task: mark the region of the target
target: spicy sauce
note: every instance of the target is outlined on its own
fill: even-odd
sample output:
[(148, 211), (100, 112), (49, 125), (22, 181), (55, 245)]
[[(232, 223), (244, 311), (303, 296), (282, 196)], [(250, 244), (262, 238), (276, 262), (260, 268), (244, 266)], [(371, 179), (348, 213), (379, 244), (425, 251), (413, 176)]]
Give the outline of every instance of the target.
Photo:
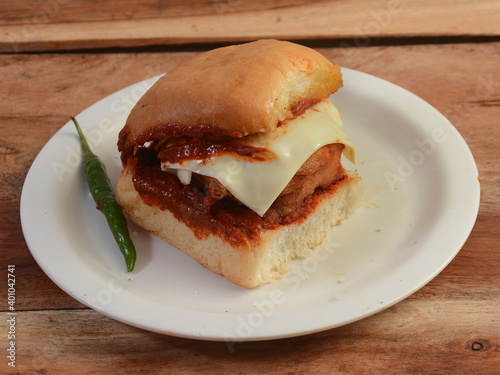
[(198, 184), (194, 181), (189, 185), (183, 186), (176, 176), (161, 170), (159, 163), (153, 163), (150, 159), (149, 163), (142, 163), (135, 168), (133, 179), (134, 186), (144, 203), (172, 212), (177, 219), (187, 225), (199, 239), (207, 237), (211, 234), (216, 234), (234, 247), (248, 247), (248, 240), (259, 240), (262, 229), (273, 229), (278, 226), (267, 222), (254, 212), (233, 199), (224, 199), (207, 206), (202, 185)]
[(212, 204), (206, 204), (204, 187), (193, 179), (191, 185), (182, 185), (175, 175), (162, 171), (155, 154), (146, 150), (141, 150), (138, 155), (141, 161), (133, 160), (139, 163), (134, 170), (133, 180), (134, 186), (145, 204), (158, 207), (162, 210), (169, 210), (180, 221), (187, 225), (199, 239), (205, 238), (212, 234), (216, 235), (236, 248), (249, 248), (249, 241), (259, 242), (262, 230), (273, 230), (285, 225), (301, 223), (314, 212), (323, 199), (328, 198), (335, 194), (340, 185), (351, 178), (346, 176), (325, 189), (319, 188), (300, 205), (292, 214), (272, 222), (265, 217), (261, 217), (253, 211), (232, 198), (225, 198)]
[(158, 154), (158, 158), (163, 162), (168, 162), (172, 164), (181, 162), (187, 160), (208, 160), (212, 157), (227, 153), (235, 154), (245, 158), (250, 161), (264, 161), (272, 159), (276, 157), (274, 153), (266, 148), (260, 147), (254, 147), (237, 141), (229, 140), (222, 140), (212, 141), (204, 139), (194, 138), (189, 138), (178, 140), (161, 148)]

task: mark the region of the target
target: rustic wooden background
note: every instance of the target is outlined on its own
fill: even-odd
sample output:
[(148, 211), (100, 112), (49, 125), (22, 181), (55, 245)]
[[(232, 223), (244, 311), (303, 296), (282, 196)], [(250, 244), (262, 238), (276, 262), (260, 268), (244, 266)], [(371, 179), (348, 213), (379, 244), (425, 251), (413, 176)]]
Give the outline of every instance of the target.
[[(500, 1), (364, 1), (360, 0), (330, 1), (202, 1), (99, 1), (40, 0), (20, 1), (4, 0), (0, 12), (0, 223), (0, 275), (2, 282), (0, 337), (0, 373), (12, 374), (197, 373), (266, 374), (336, 373), (345, 374), (379, 373), (400, 374), (498, 374), (500, 370), (500, 259), (499, 245), (500, 201), (499, 187), (500, 95)], [(20, 193), (26, 174), (40, 149), (67, 120), (68, 113), (77, 113), (116, 90), (167, 70), (198, 52), (219, 45), (265, 37), (273, 37), (298, 41), (318, 49), (336, 63), (381, 77), (414, 92), (447, 116), (460, 132), (473, 152), (480, 173), (482, 196), (477, 224), (460, 253), (440, 275), (411, 297), (367, 319), (332, 330), (296, 338), (264, 342), (242, 343), (230, 348), (224, 343), (188, 340), (146, 332), (106, 318), (69, 297), (46, 276), (33, 259), (24, 240), (19, 215)], [(7, 366), (7, 265), (16, 264), (17, 353), (16, 368)]]

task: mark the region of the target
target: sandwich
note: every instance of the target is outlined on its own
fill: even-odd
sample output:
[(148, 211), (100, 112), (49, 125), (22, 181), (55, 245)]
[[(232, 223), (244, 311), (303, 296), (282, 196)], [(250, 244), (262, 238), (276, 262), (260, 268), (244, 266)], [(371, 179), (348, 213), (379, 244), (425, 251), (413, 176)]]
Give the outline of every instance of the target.
[(118, 139), (123, 171), (117, 183), (117, 196), (124, 212), (133, 222), (184, 252), (208, 269), (243, 287), (253, 288), (280, 278), (286, 274), (293, 258), (309, 256), (324, 240), (328, 231), (348, 217), (359, 207), (361, 200), (361, 180), (355, 171), (347, 171), (342, 164), (343, 157), (355, 164), (355, 148), (344, 132), (340, 113), (328, 99), (343, 83), (340, 69), (317, 51), (294, 43), (275, 40), (260, 40), (254, 42), (224, 47), (201, 53), (183, 62), (160, 78), (140, 99), (131, 111)]

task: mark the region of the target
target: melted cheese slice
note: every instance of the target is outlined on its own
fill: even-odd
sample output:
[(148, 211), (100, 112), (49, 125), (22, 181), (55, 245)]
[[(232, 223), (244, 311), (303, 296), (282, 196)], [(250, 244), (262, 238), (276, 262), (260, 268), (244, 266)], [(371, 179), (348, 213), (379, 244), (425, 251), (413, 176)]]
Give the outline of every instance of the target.
[(259, 133), (245, 137), (242, 141), (254, 147), (264, 147), (272, 151), (278, 157), (264, 161), (255, 161), (249, 162), (237, 155), (225, 154), (213, 157), (209, 161), (203, 160), (189, 160), (174, 164), (166, 162), (162, 164), (162, 170), (176, 172), (181, 182), (185, 184), (189, 184), (192, 172), (215, 178), (236, 198), (262, 217), (300, 168), (311, 155), (320, 148), (328, 144), (341, 143), (345, 145), (343, 153), (348, 160), (355, 164), (355, 149), (344, 132), (340, 113), (330, 102), (325, 100), (311, 107), (300, 116), (284, 123), (273, 132)]

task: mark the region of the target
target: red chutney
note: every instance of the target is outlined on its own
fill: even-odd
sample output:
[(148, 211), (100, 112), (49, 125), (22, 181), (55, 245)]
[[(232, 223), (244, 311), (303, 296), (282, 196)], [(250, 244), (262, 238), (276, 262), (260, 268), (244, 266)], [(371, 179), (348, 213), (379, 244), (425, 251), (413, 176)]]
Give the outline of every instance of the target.
[[(248, 248), (250, 240), (256, 243), (260, 240), (262, 230), (273, 230), (285, 225), (302, 223), (317, 207), (324, 199), (332, 196), (342, 184), (350, 180), (349, 176), (345, 176), (340, 180), (325, 189), (319, 188), (298, 207), (292, 215), (288, 215), (279, 222), (270, 222), (245, 206), (232, 199), (223, 199), (211, 205), (205, 203), (203, 187), (193, 179), (192, 184), (186, 186), (182, 185), (176, 175), (161, 171), (155, 155), (150, 155), (146, 158), (141, 155), (142, 163), (135, 168), (133, 178), (134, 186), (144, 203), (152, 206), (156, 206), (162, 210), (169, 210), (180, 221), (186, 224), (199, 239), (205, 238), (212, 234), (217, 235), (236, 248)], [(141, 150), (139, 154), (146, 154), (146, 150)]]
[(205, 238), (212, 234), (216, 234), (235, 247), (248, 247), (248, 240), (259, 241), (262, 229), (275, 229), (277, 225), (266, 222), (256, 213), (232, 199), (224, 199), (209, 206), (205, 203), (203, 186), (197, 185), (194, 179), (192, 184), (185, 186), (181, 184), (176, 175), (161, 171), (159, 163), (149, 163), (145, 165), (137, 166), (134, 171), (133, 180), (134, 186), (144, 203), (158, 207), (162, 210), (169, 210), (180, 221), (184, 222), (194, 233), (197, 238)]
[(276, 158), (274, 153), (266, 148), (249, 146), (241, 142), (226, 139), (224, 140), (211, 141), (197, 138), (190, 138), (186, 139), (181, 139), (173, 144), (164, 146), (159, 152), (158, 157), (162, 162), (177, 163), (181, 163), (186, 160), (207, 160), (215, 156), (225, 153), (229, 153), (238, 155), (250, 161), (264, 161)]
[(239, 131), (224, 129), (220, 129), (213, 124), (209, 125), (184, 126), (173, 123), (159, 125), (146, 130), (139, 134), (135, 134), (127, 124), (119, 133), (118, 146), (118, 150), (122, 152), (135, 146), (143, 144), (146, 142), (157, 141), (163, 139), (167, 139), (186, 136), (200, 138), (209, 135), (219, 135), (237, 138), (241, 138), (245, 135)]

